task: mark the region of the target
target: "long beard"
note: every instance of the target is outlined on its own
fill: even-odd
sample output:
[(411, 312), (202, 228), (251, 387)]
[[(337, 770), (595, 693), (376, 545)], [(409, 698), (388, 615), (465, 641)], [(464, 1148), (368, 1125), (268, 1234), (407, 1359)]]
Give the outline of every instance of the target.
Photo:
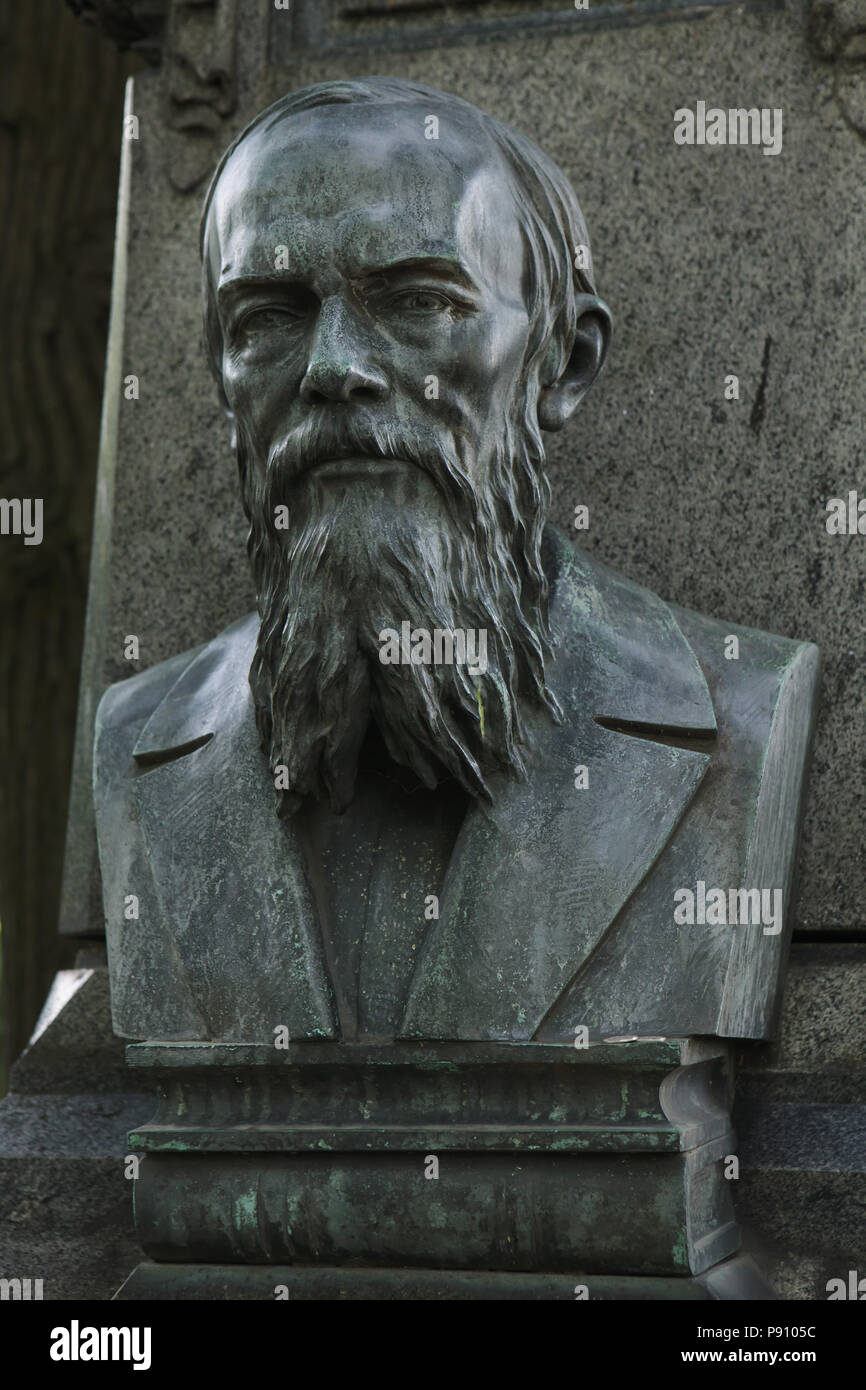
[[(508, 426), (481, 490), (456, 445), (417, 436), (403, 425), (393, 430), (360, 411), (338, 421), (310, 420), (273, 445), (262, 469), (244, 428), (238, 429), (238, 455), (244, 503), (250, 522), (248, 549), (258, 595), (260, 629), (250, 677), (260, 738), (279, 791), (278, 813), (291, 814), (308, 795), (342, 812), (352, 800), (360, 750), (371, 720), (377, 725), (390, 756), (430, 787), (450, 775), (471, 795), (490, 800), (490, 777), (501, 770), (523, 776), (526, 735), (523, 709), (529, 702), (558, 719), (560, 710), (545, 681), (545, 660), (552, 648), (547, 613), (547, 585), (539, 554), (547, 492), (540, 445), (524, 431), (522, 447)], [(363, 482), (348, 486), (335, 503), (310, 470), (316, 461), (357, 455), (404, 460), (425, 472), (435, 485), (425, 506), (370, 506)], [(382, 664), (379, 634), (409, 620), (412, 630), (486, 632), (487, 668), (474, 676), (468, 664)], [(288, 509), (288, 528), (276, 529), (277, 508)]]

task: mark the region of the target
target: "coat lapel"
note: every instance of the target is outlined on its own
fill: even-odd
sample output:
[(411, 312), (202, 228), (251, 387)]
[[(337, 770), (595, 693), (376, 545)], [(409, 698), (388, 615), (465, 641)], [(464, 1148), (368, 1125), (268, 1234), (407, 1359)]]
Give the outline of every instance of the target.
[(258, 627), (255, 614), (225, 631), (196, 657), (145, 725), (133, 752), (140, 769), (134, 785), (139, 817), (156, 886), (193, 995), (213, 1039), (272, 1043), (276, 1026), (286, 1025), (292, 1038), (328, 1038), (336, 1035), (333, 1005), (317, 920), (296, 836), (275, 815), (273, 786), (258, 744), (248, 673)]
[[(647, 591), (579, 554), (565, 538), (549, 530), (552, 623), (561, 643), (549, 677), (565, 714), (561, 726), (539, 716), (532, 725), (528, 780), (500, 779), (491, 808), (473, 805), (463, 823), (440, 898), (440, 917), (432, 925), (410, 989), (401, 1037), (530, 1040), (661, 853), (704, 777), (710, 760), (705, 753), (652, 740), (653, 735), (710, 738), (716, 731), (711, 699), (696, 659), (666, 604)], [(283, 1023), (294, 1038), (335, 1038), (338, 1029), (317, 918), (296, 834), (274, 815), (274, 790), (258, 744), (248, 676), (257, 629), (255, 613), (229, 629), (196, 656), (142, 730), (134, 751), (139, 819), (161, 901), (193, 994), (214, 1039), (262, 1041)], [(587, 767), (589, 787), (575, 788), (575, 768)]]
[[(566, 715), (559, 728), (539, 719), (534, 726), (529, 777), (525, 783), (501, 782), (490, 808), (474, 805), (462, 827), (440, 899), (440, 912), (416, 970), (404, 1020), (403, 1037), (530, 1040), (661, 853), (706, 773), (710, 758), (703, 752), (651, 741), (652, 736), (713, 737), (715, 724), (711, 700), (697, 660), (664, 602), (582, 555), (553, 532), (555, 586), (550, 613), (561, 643), (549, 677)], [(574, 786), (578, 765), (588, 770), (588, 787)]]

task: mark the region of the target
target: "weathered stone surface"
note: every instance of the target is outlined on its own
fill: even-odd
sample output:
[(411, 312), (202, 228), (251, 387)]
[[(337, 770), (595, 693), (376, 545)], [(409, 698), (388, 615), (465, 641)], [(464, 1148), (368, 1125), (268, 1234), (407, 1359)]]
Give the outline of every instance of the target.
[[(480, 1287), (492, 1298), (521, 1283), (502, 1276), (521, 1273), (529, 1297), (563, 1297), (556, 1273), (587, 1283), (592, 1297), (635, 1297), (638, 1286), (650, 1297), (693, 1298), (695, 1279), (715, 1297), (772, 1297), (757, 1268), (738, 1256), (740, 1241), (724, 1171), (731, 1151), (724, 1048), (659, 1041), (575, 1047), (476, 1045), (295, 1045), (288, 1049), (201, 1043), (136, 1045), (127, 1056), (161, 1077), (159, 1110), (129, 1138), (143, 1155), (136, 1191), (136, 1225), (145, 1253), (170, 1271), (145, 1263), (121, 1295), (132, 1299), (175, 1286), (178, 1297), (195, 1297), (220, 1285), (263, 1289), (258, 1272), (202, 1276), (197, 1262), (298, 1265), (288, 1284), (300, 1297), (367, 1296), (367, 1287), (381, 1287), (383, 1297), (406, 1299), (425, 1284), (442, 1297), (454, 1272), (473, 1271), (478, 1280), (456, 1279), (454, 1289)], [(335, 1287), (334, 1267), (352, 1267)]]
[[(866, 993), (866, 948), (814, 945), (793, 948), (781, 1043), (750, 1048), (741, 1057), (735, 1118), (743, 1170), (733, 1195), (747, 1243), (783, 1299), (827, 1298), (827, 1281), (866, 1268), (866, 1183), (862, 1152), (849, 1152), (863, 1113), (864, 1081), (861, 1011)], [(111, 1036), (105, 970), (79, 957), (80, 966), (94, 971), (17, 1065), (14, 1092), (0, 1106), (0, 1275), (45, 1279), (45, 1298), (110, 1298), (142, 1256), (133, 1225), (131, 1184), (123, 1177), (128, 1132), (150, 1119), (154, 1100), (122, 1065), (122, 1043)], [(267, 1267), (241, 1272), (217, 1266), (173, 1284), (161, 1266), (123, 1297), (273, 1297), (274, 1283), (295, 1284), (291, 1297), (301, 1296), (296, 1276)], [(437, 1284), (436, 1275), (419, 1276), (416, 1297), (489, 1298), (489, 1292), (473, 1293), (475, 1276), (451, 1272)], [(339, 1272), (323, 1273), (320, 1297), (384, 1297), (383, 1287), (371, 1273), (373, 1293), (343, 1286)], [(680, 1280), (671, 1289), (635, 1292), (600, 1281), (592, 1296), (615, 1299), (682, 1296)], [(64, 1057), (62, 1038), (78, 1040), (75, 1056), (87, 1057), (87, 1096), (76, 1093), (76, 1060)], [(526, 1287), (506, 1281), (495, 1298), (527, 1297)], [(817, 1119), (803, 1099), (827, 1100)], [(561, 1290), (535, 1288), (536, 1297), (570, 1296)], [(809, 1124), (812, 1147), (797, 1135)], [(123, 1076), (131, 1090), (109, 1089)], [(773, 1105), (773, 1096), (786, 1098), (784, 1111)], [(51, 1043), (52, 1061), (39, 1056)], [(785, 1128), (774, 1130), (781, 1113)]]
[(742, 1168), (734, 1199), (752, 1248), (763, 1253), (768, 1273), (783, 1298), (827, 1298), (827, 1280), (847, 1277), (850, 1269), (866, 1270), (866, 978), (866, 945), (804, 945), (793, 948), (785, 998), (781, 1035), (777, 1044), (748, 1048), (742, 1053), (734, 1114)]
[(78, 953), (75, 968), (58, 972), (28, 1046), (12, 1067), (11, 1090), (18, 1094), (70, 1091), (79, 1094), (126, 1090), (129, 1079), (124, 1059), (122, 1043), (114, 1036), (111, 1027), (108, 973), (103, 949)]
[(656, 1277), (634, 1278), (598, 1275), (532, 1275), (454, 1270), (395, 1271), (370, 1269), (322, 1268), (313, 1274), (291, 1266), (168, 1265), (142, 1262), (117, 1294), (118, 1300), (209, 1300), (374, 1301), (575, 1300), (577, 1285), (584, 1284), (591, 1299), (605, 1301), (662, 1301), (675, 1300), (706, 1301), (713, 1295), (691, 1280)]
[(150, 1096), (135, 1092), (136, 1081), (124, 1067), (122, 1043), (111, 1034), (107, 976), (103, 963), (61, 972), (33, 1040), (12, 1071), (12, 1091), (0, 1104), (0, 1277), (42, 1278), (44, 1299), (109, 1299), (139, 1258), (132, 1208), (132, 1181), (124, 1175), (128, 1131), (149, 1112)]

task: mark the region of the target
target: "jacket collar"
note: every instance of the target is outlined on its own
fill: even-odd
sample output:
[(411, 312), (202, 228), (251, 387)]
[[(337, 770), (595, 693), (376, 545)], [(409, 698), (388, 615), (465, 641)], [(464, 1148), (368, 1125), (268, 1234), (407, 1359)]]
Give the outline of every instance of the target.
[[(658, 597), (576, 550), (564, 536), (548, 527), (544, 544), (551, 583), (551, 622), (560, 643), (547, 675), (565, 715), (558, 727), (541, 713), (531, 721), (527, 780), (499, 779), (492, 808), (473, 803), (461, 828), (440, 898), (439, 920), (432, 924), (409, 992), (402, 1035), (427, 1038), (524, 1040), (532, 1037), (659, 856), (706, 774), (708, 754), (652, 738), (712, 738), (716, 728), (710, 694), (696, 658), (667, 605)], [(251, 1041), (284, 1022), (294, 1037), (333, 1037), (339, 1032), (316, 915), (295, 834), (274, 815), (274, 789), (258, 744), (248, 675), (259, 624), (255, 613), (230, 627), (196, 656), (145, 724), (133, 752), (142, 771), (135, 782), (139, 813), (156, 881), (194, 993), (215, 1038)], [(578, 766), (588, 770), (588, 787), (574, 786)]]

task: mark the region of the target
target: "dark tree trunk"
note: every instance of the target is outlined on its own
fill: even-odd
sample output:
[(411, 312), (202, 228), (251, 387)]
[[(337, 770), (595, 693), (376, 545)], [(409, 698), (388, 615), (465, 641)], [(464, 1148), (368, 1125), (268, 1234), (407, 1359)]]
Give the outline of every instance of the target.
[(77, 21), (60, 0), (0, 0), (0, 421), (0, 498), (43, 498), (45, 534), (41, 545), (25, 546), (22, 535), (0, 535), (0, 921), (3, 951), (2, 1025), (7, 1063), (24, 1047), (61, 956), (56, 927), (86, 589), (109, 295), (124, 78), (139, 62), (119, 53), (107, 39)]

